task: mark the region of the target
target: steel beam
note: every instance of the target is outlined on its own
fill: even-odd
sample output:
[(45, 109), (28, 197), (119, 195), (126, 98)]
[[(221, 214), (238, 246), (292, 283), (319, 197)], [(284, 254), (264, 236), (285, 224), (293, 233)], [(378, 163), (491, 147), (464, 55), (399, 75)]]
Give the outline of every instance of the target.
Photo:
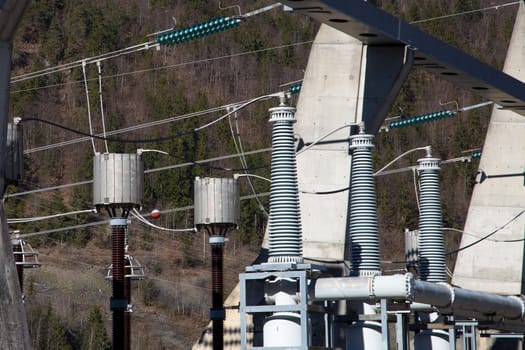
[(414, 52), (414, 66), (422, 69), (443, 79), (492, 101), (504, 108), (510, 109), (525, 116), (525, 84), (518, 80), (482, 62), (477, 59), (415, 27), (365, 1), (329, 0), (283, 0), (283, 4), (292, 8), (297, 12), (307, 15), (317, 20), (354, 37), (369, 46), (395, 46), (404, 45)]

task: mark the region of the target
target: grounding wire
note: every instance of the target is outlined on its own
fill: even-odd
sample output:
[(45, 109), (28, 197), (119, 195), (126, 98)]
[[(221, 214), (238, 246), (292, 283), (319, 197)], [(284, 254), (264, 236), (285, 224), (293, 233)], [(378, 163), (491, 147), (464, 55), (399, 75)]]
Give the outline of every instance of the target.
[(91, 141), (94, 155), (95, 154), (97, 154), (93, 135), (93, 130), (91, 116), (91, 112), (89, 94), (87, 79), (86, 74), (86, 65), (84, 61), (82, 64), (82, 68), (84, 80), (85, 89), (87, 104), (87, 109), (89, 125), (90, 135), (91, 133)]
[(516, 215), (504, 224), (491, 232), (475, 241), (457, 249), (448, 252), (444, 255), (451, 255), (467, 249), (473, 246), (478, 244), (483, 241), (486, 240), (513, 222), (521, 216), (525, 211), (525, 209), (523, 209)]
[[(101, 76), (102, 78), (101, 62), (97, 61), (98, 74), (99, 92), (100, 109), (101, 115), (101, 119), (103, 131), (103, 136), (106, 137), (106, 133), (105, 120), (103, 103), (102, 82)], [(108, 143), (107, 140), (104, 140), (106, 153), (109, 153)]]

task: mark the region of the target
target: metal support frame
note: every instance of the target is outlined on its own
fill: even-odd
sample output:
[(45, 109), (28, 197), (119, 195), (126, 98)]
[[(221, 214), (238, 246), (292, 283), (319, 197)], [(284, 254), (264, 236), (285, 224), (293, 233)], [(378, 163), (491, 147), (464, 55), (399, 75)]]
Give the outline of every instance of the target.
[(464, 321), (455, 321), (455, 327), (462, 329), (462, 336), (463, 350), (477, 350), (477, 333), (478, 321), (472, 320), (468, 320)]
[[(330, 339), (325, 339), (325, 346), (312, 346), (309, 334), (309, 313), (312, 312), (328, 314), (330, 312), (324, 307), (315, 307), (318, 305), (308, 305), (308, 289), (309, 281), (315, 277), (317, 270), (313, 270), (311, 264), (264, 264), (252, 266), (247, 268), (247, 272), (239, 275), (240, 283), (240, 316), (241, 338), (241, 350), (282, 350), (289, 349), (289, 347), (269, 347), (255, 346), (247, 344), (248, 315), (267, 314), (278, 312), (297, 312), (300, 316), (302, 342), (300, 347), (294, 347), (293, 350), (314, 350), (329, 349), (330, 343)], [(294, 279), (298, 281), (299, 295), (299, 303), (295, 305), (268, 305), (264, 304), (264, 288), (249, 288), (249, 285), (259, 287), (263, 286), (265, 281), (270, 278)], [(331, 328), (331, 317), (324, 317), (325, 322), (325, 334), (327, 334)]]
[(408, 322), (408, 312), (396, 312), (396, 338), (397, 350), (409, 350), (408, 327), (407, 328)]
[(380, 301), (381, 317), (381, 324), (382, 344), (382, 350), (389, 350), (389, 337), (388, 320), (387, 299), (381, 299)]

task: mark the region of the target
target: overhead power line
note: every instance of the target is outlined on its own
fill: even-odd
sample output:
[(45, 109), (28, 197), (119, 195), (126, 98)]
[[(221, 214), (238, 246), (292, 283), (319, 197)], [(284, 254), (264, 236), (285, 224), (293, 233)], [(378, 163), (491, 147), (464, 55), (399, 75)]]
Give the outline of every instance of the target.
[[(24, 238), (41, 235), (57, 232), (61, 232), (84, 228), (108, 224), (110, 220), (104, 220), (100, 221), (83, 224), (65, 227), (54, 229), (45, 230), (37, 232), (35, 232), (20, 234), (20, 238)], [(195, 207), (191, 206), (182, 207), (165, 210), (160, 211), (161, 214), (165, 214), (183, 211), (191, 210)], [(242, 201), (251, 199), (255, 197), (255, 195), (248, 195), (246, 196), (241, 196), (240, 199)], [(256, 195), (260, 197), (266, 196), (270, 195), (269, 191), (264, 193), (260, 193)], [(142, 216), (148, 216), (147, 214)], [(130, 220), (134, 220), (131, 217)]]
[[(239, 157), (240, 154), (237, 153), (224, 156), (215, 157), (206, 159), (193, 161), (161, 167), (152, 169), (148, 169), (143, 172), (146, 174), (173, 169), (195, 165), (203, 165), (210, 162), (218, 161), (233, 158)], [(93, 180), (86, 180), (83, 181), (55, 186), (20, 192), (8, 194), (5, 195), (4, 198), (9, 198), (22, 196), (30, 194), (34, 194), (39, 193), (61, 189), (85, 185), (93, 183)], [(245, 155), (251, 155), (261, 153), (270, 152), (271, 148), (258, 149), (258, 150), (249, 151), (242, 153)], [(233, 169), (223, 168), (222, 170), (237, 171), (242, 169)]]

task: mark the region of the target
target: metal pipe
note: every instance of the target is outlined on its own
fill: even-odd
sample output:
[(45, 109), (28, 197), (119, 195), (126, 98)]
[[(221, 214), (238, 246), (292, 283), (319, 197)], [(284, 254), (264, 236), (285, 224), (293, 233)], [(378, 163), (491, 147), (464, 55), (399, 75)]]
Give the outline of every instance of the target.
[(483, 315), (492, 319), (519, 320), (525, 315), (525, 300), (515, 296), (503, 296), (454, 287), (445, 283), (434, 283), (414, 279), (411, 273), (402, 275), (358, 277), (320, 278), (311, 283), (309, 292), (312, 300), (359, 300), (363, 301), (384, 299), (403, 300), (419, 305), (423, 304), (435, 306), (443, 314), (459, 314), (466, 317), (477, 317)]

